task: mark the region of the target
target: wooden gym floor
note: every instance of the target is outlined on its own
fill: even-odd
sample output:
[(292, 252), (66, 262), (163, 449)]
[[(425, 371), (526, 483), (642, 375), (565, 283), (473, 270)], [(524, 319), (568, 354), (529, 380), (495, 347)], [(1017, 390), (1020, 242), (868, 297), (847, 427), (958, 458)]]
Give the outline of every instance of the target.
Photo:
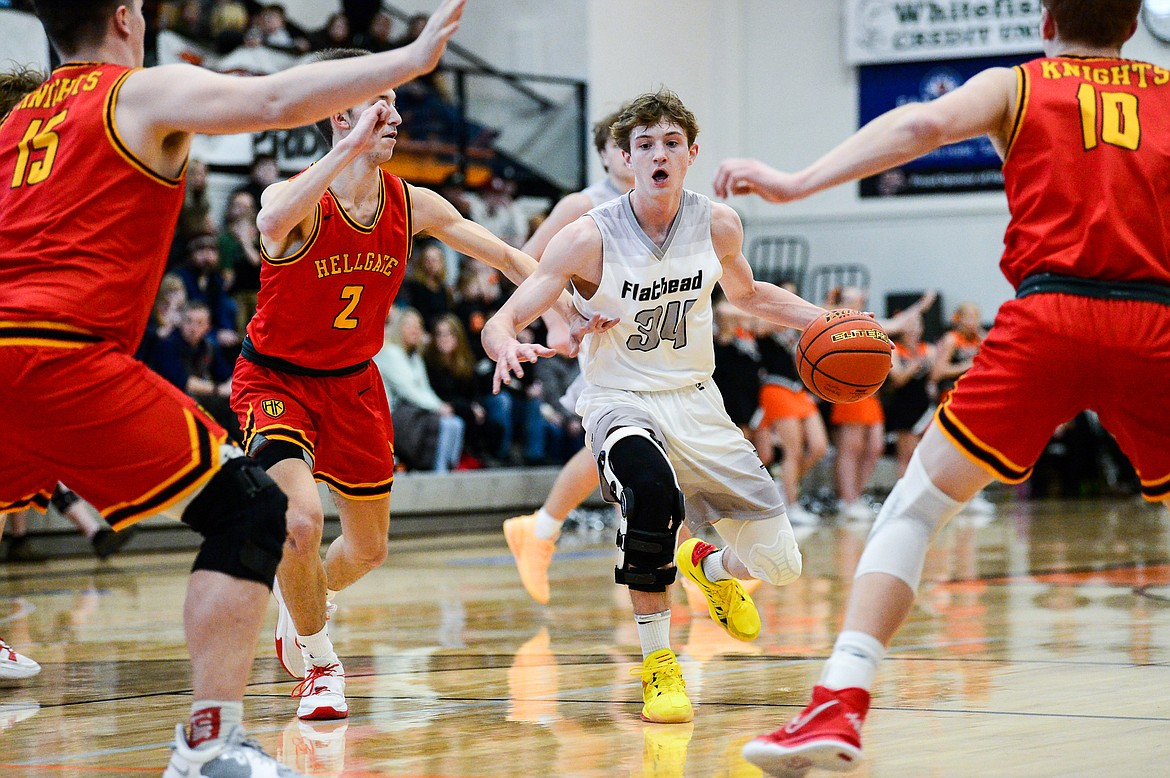
[[(803, 706), (840, 622), (847, 588), (867, 527), (829, 524), (802, 537), (806, 574), (787, 589), (761, 588), (755, 597), (766, 625), (756, 644), (734, 642), (676, 593), (672, 635), (697, 712), (694, 725), (648, 725), (640, 722), (637, 681), (627, 673), (640, 657), (627, 599), (612, 583), (613, 554), (607, 538), (591, 543), (567, 537), (552, 568), (552, 605), (537, 607), (524, 594), (500, 534), (392, 542), (391, 562), (342, 595), (332, 629), (347, 670), (351, 716), (347, 722), (304, 724), (296, 720), (292, 686), (272, 655), (271, 609), (245, 704), (250, 729), (271, 753), (311, 775), (451, 778), (534, 776), (746, 777), (761, 774), (739, 757), (743, 741), (779, 726)], [(1132, 501), (1003, 504), (993, 521), (958, 518), (933, 548), (918, 606), (881, 670), (864, 741), (868, 758), (856, 776), (958, 776), (1170, 776), (1170, 513)], [(0, 777), (160, 775), (174, 725), (185, 718), (191, 698), (179, 615), (190, 554), (117, 556), (107, 565), (77, 558), (35, 566), (0, 566), (0, 635), (45, 665), (40, 677), (0, 687)]]

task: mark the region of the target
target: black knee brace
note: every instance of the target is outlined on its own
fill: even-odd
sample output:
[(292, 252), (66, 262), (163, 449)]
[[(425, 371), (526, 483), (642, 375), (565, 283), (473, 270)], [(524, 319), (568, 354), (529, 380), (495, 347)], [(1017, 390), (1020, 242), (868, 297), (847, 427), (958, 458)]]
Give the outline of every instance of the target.
[(682, 495), (677, 487), (674, 473), (663, 451), (647, 437), (639, 434), (621, 438), (600, 454), (599, 465), (605, 477), (610, 479), (609, 490), (618, 497), (623, 517), (623, 528), (617, 534), (617, 545), (623, 552), (621, 565), (615, 568), (615, 581), (637, 591), (662, 592), (676, 579), (677, 568), (659, 569), (673, 564), (677, 531), (684, 518)]
[(246, 457), (237, 457), (224, 464), (183, 512), (182, 521), (205, 538), (191, 570), (210, 570), (272, 586), (276, 570), (281, 558), (286, 535), (287, 497), (255, 461)]
[(50, 499), (51, 504), (63, 515), (74, 505), (81, 501), (77, 494), (60, 483), (58, 483)]
[(305, 450), (298, 445), (282, 440), (266, 440), (259, 446), (254, 445), (249, 453), (262, 469), (267, 471), (276, 464), (287, 459), (298, 459), (306, 462), (308, 456)]

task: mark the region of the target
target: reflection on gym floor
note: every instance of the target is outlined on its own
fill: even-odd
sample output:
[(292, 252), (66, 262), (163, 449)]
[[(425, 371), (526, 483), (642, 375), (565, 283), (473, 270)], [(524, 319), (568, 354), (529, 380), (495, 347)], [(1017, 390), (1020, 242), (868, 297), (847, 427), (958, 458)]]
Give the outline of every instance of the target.
[[(613, 550), (604, 543), (583, 544), (553, 561), (551, 605), (535, 606), (522, 589), (501, 535), (393, 541), (390, 562), (341, 595), (331, 629), (346, 666), (350, 719), (339, 722), (300, 722), (266, 630), (245, 703), (251, 730), (271, 753), (308, 774), (324, 776), (759, 776), (739, 755), (745, 740), (778, 726), (802, 707), (838, 628), (847, 589), (868, 525), (830, 525), (804, 531), (805, 575), (785, 590), (763, 586), (754, 593), (765, 627), (758, 642), (733, 641), (680, 589), (674, 595), (672, 636), (697, 713), (692, 725), (651, 725), (640, 721), (638, 682), (627, 673), (641, 661), (626, 595), (612, 583)], [(1170, 682), (1170, 513), (1132, 501), (1003, 504), (994, 519), (960, 516), (933, 547), (915, 615), (899, 635), (880, 673), (865, 737), (868, 759), (857, 776), (1148, 776), (1170, 763), (1170, 706), (1163, 691)], [(161, 771), (173, 724), (185, 717), (190, 700), (180, 616), (189, 555), (124, 555), (99, 568), (89, 558), (1, 568), (0, 635), (44, 665), (41, 676), (5, 686), (0, 701), (0, 774), (7, 776), (147, 775)]]

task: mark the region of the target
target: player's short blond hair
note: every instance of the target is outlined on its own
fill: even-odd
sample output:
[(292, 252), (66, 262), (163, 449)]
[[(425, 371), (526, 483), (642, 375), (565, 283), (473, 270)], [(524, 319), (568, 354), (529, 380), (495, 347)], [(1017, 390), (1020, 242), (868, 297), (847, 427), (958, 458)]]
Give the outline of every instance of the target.
[(8, 72), (0, 73), (0, 119), (4, 118), (27, 94), (39, 88), (46, 79), (45, 74), (33, 68), (21, 67)]
[(654, 93), (643, 94), (627, 104), (611, 127), (612, 136), (619, 147), (629, 154), (631, 146), (630, 141), (634, 129), (639, 126), (652, 127), (661, 123), (675, 124), (682, 128), (687, 136), (688, 146), (694, 143), (700, 130), (694, 115), (682, 102), (678, 95), (664, 88)]
[(1061, 39), (1066, 42), (1082, 43), (1098, 47), (1121, 46), (1128, 38), (1140, 12), (1142, 0), (1042, 0), (1054, 21)]

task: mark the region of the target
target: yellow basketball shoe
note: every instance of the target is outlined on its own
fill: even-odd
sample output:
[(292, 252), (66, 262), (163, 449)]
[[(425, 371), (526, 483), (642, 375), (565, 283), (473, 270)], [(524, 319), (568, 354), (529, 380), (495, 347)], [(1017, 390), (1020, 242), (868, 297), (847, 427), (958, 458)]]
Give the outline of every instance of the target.
[(508, 546), (514, 558), (524, 588), (537, 603), (544, 605), (548, 604), (550, 596), (548, 572), (555, 549), (555, 541), (538, 538), (535, 534), (536, 513), (509, 519), (504, 522), (503, 529)]
[(680, 545), (676, 553), (676, 563), (679, 570), (699, 587), (708, 602), (708, 611), (712, 619), (723, 626), (732, 637), (744, 641), (756, 640), (761, 627), (759, 616), (753, 601), (740, 582), (734, 578), (715, 582), (709, 581), (702, 570), (702, 560), (719, 549), (694, 537)]
[(641, 668), (632, 669), (629, 674), (641, 677), (642, 682), (644, 706), (641, 713), (642, 720), (658, 723), (683, 723), (692, 721), (694, 717), (693, 709), (685, 691), (685, 685), (680, 666), (674, 653), (669, 649), (660, 649), (646, 657)]

